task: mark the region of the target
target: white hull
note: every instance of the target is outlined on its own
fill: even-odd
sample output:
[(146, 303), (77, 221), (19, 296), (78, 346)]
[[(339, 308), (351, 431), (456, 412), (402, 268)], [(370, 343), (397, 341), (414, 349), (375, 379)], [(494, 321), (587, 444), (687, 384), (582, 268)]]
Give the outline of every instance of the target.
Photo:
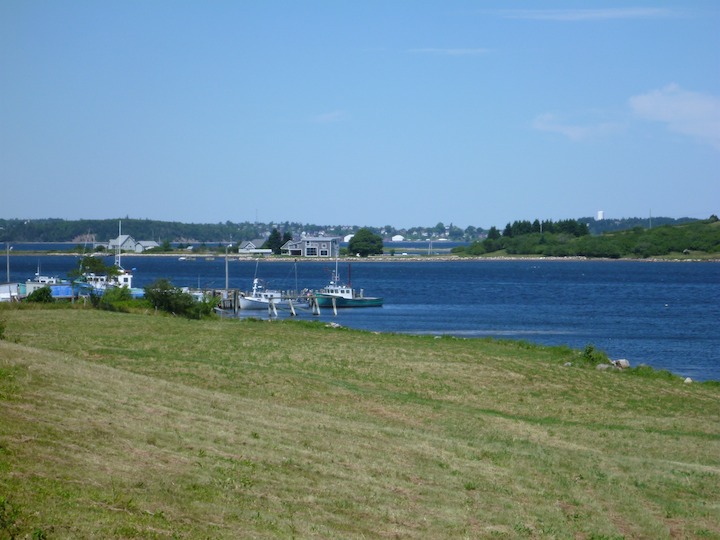
[(270, 308), (271, 304), (277, 308), (282, 306), (286, 306), (288, 302), (280, 298), (271, 298), (273, 299), (266, 298), (244, 297), (239, 297), (239, 305), (241, 310), (267, 310)]
[(277, 308), (283, 305), (287, 305), (287, 300), (284, 300), (280, 291), (265, 289), (263, 285), (259, 279), (255, 278), (253, 282), (253, 289), (251, 293), (239, 298), (239, 306), (241, 310), (266, 310), (273, 306)]

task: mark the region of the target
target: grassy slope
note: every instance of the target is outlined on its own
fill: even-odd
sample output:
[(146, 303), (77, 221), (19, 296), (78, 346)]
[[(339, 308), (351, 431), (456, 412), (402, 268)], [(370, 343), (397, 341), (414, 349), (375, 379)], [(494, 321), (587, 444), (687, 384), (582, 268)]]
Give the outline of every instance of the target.
[(518, 344), (444, 338), (379, 335), (294, 322), (188, 321), (159, 316), (116, 314), (87, 310), (3, 310), (5, 340), (0, 342), (0, 503), (0, 538), (44, 533), (48, 538), (404, 537), (720, 537), (720, 390), (717, 385), (684, 384), (677, 379), (649, 378), (564, 366), (573, 352)]

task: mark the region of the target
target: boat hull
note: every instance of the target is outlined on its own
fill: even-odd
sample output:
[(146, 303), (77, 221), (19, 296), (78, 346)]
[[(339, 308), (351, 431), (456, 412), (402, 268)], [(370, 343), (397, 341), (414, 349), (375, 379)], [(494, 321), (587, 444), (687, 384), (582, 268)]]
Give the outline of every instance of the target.
[[(239, 306), (241, 310), (268, 310), (270, 306), (270, 300), (246, 297), (241, 297), (239, 300)], [(272, 305), (277, 308), (288, 305), (286, 300), (278, 298), (272, 300)]]
[(333, 300), (335, 308), (376, 307), (382, 307), (383, 303), (383, 298), (377, 297), (363, 297), (353, 298), (335, 297), (327, 295), (317, 295), (315, 299), (319, 307), (333, 307)]

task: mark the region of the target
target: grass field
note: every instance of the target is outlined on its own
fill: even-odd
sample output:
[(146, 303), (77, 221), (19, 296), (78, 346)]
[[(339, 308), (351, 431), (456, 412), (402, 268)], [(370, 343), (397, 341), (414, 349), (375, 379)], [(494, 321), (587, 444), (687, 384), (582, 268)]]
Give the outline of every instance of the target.
[(720, 538), (720, 385), (683, 383), (681, 379), (643, 369), (632, 372), (601, 372), (583, 364), (581, 354), (564, 348), (543, 348), (524, 343), (378, 334), (326, 327), (319, 323), (218, 320), (193, 321), (157, 315), (112, 313), (88, 309), (22, 309), (7, 306), (0, 309), (0, 531), (1, 538)]

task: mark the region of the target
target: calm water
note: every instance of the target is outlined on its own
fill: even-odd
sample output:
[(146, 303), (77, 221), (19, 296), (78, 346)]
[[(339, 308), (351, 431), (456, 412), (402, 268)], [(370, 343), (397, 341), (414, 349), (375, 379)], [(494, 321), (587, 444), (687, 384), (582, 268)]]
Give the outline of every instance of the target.
[[(365, 262), (352, 264), (351, 275), (354, 287), (363, 287), (368, 295), (384, 296), (385, 307), (339, 311), (337, 318), (327, 309), (321, 317), (349, 327), (388, 332), (446, 334), (465, 337), (491, 336), (582, 348), (589, 343), (607, 352), (613, 358), (627, 358), (634, 365), (644, 363), (698, 380), (720, 380), (720, 263), (656, 263), (617, 261), (466, 261), (458, 262)], [(225, 287), (225, 261), (221, 255), (213, 260), (178, 261), (176, 257), (124, 257), (125, 268), (135, 268), (135, 286), (142, 287), (161, 277), (168, 277), (176, 286)], [(334, 264), (318, 262), (260, 262), (257, 276), (266, 279), (271, 288), (290, 289), (299, 288), (318, 288), (326, 284)], [(63, 276), (78, 263), (74, 256), (16, 256), (11, 257), (11, 281), (31, 278), (40, 264), (42, 274)], [(255, 261), (229, 261), (229, 287), (249, 289), (256, 271)], [(347, 276), (347, 265), (341, 265), (341, 272)]]

